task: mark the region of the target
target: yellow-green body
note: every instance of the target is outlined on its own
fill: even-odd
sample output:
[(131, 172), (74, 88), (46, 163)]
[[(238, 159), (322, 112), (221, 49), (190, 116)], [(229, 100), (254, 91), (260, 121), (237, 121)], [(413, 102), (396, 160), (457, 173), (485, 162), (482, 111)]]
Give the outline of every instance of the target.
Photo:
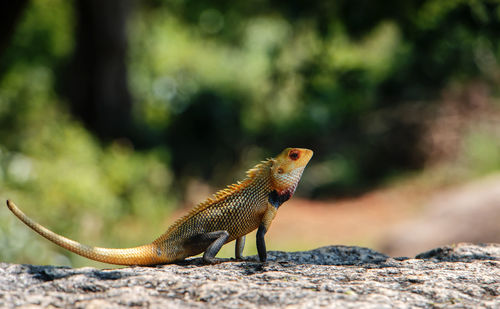
[(162, 235), (150, 244), (133, 248), (117, 249), (93, 247), (68, 239), (49, 230), (29, 218), (10, 201), (6, 201), (9, 209), (26, 224), (40, 234), (51, 241), (75, 253), (94, 260), (112, 264), (127, 265), (149, 265), (169, 263), (182, 260), (188, 257), (205, 252), (204, 259), (208, 262), (212, 262), (215, 255), (223, 244), (236, 240), (236, 254), (239, 258), (244, 245), (244, 236), (259, 227), (257, 242), (260, 260), (266, 260), (264, 236), (276, 214), (279, 206), (293, 195), (304, 168), (312, 156), (312, 150), (297, 148), (288, 148), (275, 158), (266, 160), (247, 172), (247, 178), (218, 192), (212, 197), (200, 204), (176, 222)]

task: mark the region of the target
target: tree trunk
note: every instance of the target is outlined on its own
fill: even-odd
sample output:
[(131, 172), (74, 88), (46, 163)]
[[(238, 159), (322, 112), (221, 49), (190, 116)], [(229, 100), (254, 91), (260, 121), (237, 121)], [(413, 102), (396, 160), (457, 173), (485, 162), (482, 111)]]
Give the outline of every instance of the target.
[(2, 55), (9, 43), (13, 33), (18, 20), (26, 7), (28, 3), (28, 0), (15, 0), (13, 1), (2, 1), (0, 4), (0, 55)]
[(76, 0), (75, 5), (75, 13), (77, 22), (76, 37), (76, 47), (68, 74), (68, 95), (73, 113), (81, 119), (87, 127), (103, 140), (110, 140), (118, 138), (128, 138), (132, 131), (132, 101), (127, 82), (127, 70), (125, 61), (127, 46), (126, 23), (131, 7), (131, 0)]

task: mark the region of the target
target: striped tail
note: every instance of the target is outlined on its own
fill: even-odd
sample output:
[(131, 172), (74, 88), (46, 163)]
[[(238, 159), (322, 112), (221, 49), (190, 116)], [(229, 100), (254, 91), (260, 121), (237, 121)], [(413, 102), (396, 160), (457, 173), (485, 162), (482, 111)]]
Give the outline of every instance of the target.
[(163, 264), (171, 262), (164, 257), (157, 254), (157, 246), (153, 244), (149, 244), (137, 247), (120, 249), (93, 247), (85, 245), (55, 233), (34, 221), (25, 214), (11, 201), (7, 199), (7, 206), (19, 219), (32, 229), (50, 241), (72, 252), (92, 260), (111, 264), (124, 265), (148, 265)]

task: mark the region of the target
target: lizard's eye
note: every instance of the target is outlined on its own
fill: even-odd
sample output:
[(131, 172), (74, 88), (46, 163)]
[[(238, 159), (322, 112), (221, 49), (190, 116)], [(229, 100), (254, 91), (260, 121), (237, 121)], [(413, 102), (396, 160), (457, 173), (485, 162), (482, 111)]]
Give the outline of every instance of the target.
[(278, 168), (277, 172), (279, 173), (277, 174), (281, 174), (285, 172), (284, 171), (282, 168)]
[(292, 150), (291, 152), (290, 150), (288, 157), (289, 155), (289, 158), (293, 160), (297, 160), (299, 158), (300, 154), (298, 150)]

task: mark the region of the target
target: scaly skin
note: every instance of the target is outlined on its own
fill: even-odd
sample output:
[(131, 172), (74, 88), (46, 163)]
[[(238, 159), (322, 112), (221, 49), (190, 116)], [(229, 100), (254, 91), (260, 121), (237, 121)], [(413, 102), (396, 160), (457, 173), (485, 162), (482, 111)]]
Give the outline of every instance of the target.
[(247, 178), (218, 192), (212, 197), (197, 206), (186, 215), (178, 220), (162, 235), (150, 244), (132, 248), (118, 249), (94, 247), (88, 246), (64, 237), (51, 231), (29, 218), (11, 200), (6, 201), (8, 208), (22, 221), (39, 234), (58, 245), (70, 251), (93, 260), (111, 264), (126, 265), (150, 265), (171, 263), (204, 252), (203, 259), (209, 263), (214, 262), (214, 258), (222, 246), (226, 243), (236, 240), (236, 257), (240, 259), (244, 245), (245, 235), (258, 228), (257, 237), (257, 247), (260, 260), (264, 262), (266, 258), (266, 251), (264, 237), (281, 204), (288, 200), (294, 193), (303, 171), (313, 154), (312, 150), (297, 148), (287, 148), (275, 158), (264, 161), (247, 172)]

